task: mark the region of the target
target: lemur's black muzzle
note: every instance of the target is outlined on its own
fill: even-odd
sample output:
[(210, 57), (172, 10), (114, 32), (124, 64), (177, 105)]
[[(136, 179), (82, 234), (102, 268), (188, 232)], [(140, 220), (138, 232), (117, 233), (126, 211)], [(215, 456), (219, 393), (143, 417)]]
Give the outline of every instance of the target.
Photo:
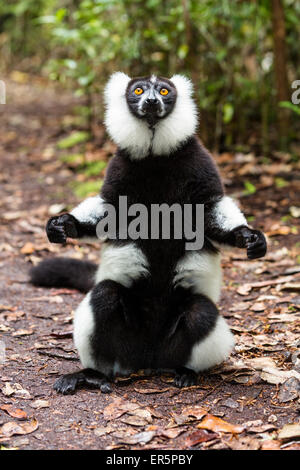
[(150, 114), (156, 114), (161, 111), (161, 105), (158, 99), (156, 98), (147, 98), (144, 103), (143, 106), (143, 111)]

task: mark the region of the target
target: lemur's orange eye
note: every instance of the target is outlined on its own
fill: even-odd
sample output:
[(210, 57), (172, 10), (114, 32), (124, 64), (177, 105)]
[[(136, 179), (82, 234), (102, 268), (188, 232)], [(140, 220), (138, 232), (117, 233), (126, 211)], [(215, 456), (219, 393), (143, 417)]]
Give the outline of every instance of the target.
[(166, 88), (162, 88), (160, 91), (160, 94), (164, 96), (166, 96), (169, 92)]
[(136, 95), (141, 95), (143, 93), (143, 89), (139, 87), (135, 89), (134, 92)]

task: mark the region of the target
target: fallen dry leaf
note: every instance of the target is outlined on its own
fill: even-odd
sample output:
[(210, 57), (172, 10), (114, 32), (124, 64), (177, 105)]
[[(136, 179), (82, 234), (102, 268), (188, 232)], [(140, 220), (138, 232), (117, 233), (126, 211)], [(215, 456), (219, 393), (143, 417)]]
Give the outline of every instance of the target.
[(220, 432), (236, 434), (242, 433), (244, 430), (244, 426), (240, 425), (234, 425), (223, 420), (222, 419), (212, 415), (208, 415), (204, 417), (204, 419), (197, 426), (197, 428), (202, 429), (206, 429), (215, 432)]
[(268, 423), (264, 424), (262, 420), (257, 420), (253, 421), (250, 421), (243, 423), (243, 425), (247, 430), (248, 432), (255, 433), (263, 433), (275, 429), (275, 427), (272, 423)]
[(280, 290), (285, 290), (296, 291), (300, 291), (300, 285), (299, 281), (298, 283), (294, 282), (296, 283), (289, 282), (291, 283), (286, 283), (281, 286)]
[(21, 248), (20, 252), (23, 254), (33, 254), (35, 250), (35, 249), (34, 245), (30, 242), (28, 242)]
[(300, 423), (294, 423), (292, 424), (287, 424), (283, 426), (284, 427), (280, 429), (278, 433), (278, 438), (283, 440), (288, 439), (300, 438)]
[(266, 309), (266, 305), (264, 303), (260, 302), (257, 302), (253, 304), (250, 308), (250, 310), (254, 311), (255, 312), (261, 312), (265, 310)]
[(170, 388), (166, 388), (156, 389), (152, 388), (146, 389), (138, 388), (134, 388), (134, 389), (137, 393), (144, 394), (157, 394), (164, 393), (170, 390)]
[[(170, 428), (183, 425), (189, 423), (193, 421), (202, 419), (204, 417), (203, 416), (207, 415), (208, 411), (202, 407), (195, 405), (197, 406), (185, 408), (180, 414), (174, 413), (172, 413), (172, 417), (173, 419), (168, 426)], [(173, 423), (175, 422), (176, 424)]]
[(278, 398), (279, 402), (284, 403), (295, 400), (296, 399), (300, 396), (300, 380), (295, 377), (290, 377), (292, 378), (287, 379), (281, 386), (278, 396)]
[(264, 368), (260, 375), (262, 379), (269, 383), (274, 384), (279, 384), (284, 382), (288, 379), (292, 377), (294, 377), (298, 379), (300, 379), (300, 373), (294, 370), (280, 370), (276, 368), (266, 367), (268, 368)]
[(203, 442), (206, 442), (215, 439), (219, 438), (219, 434), (212, 432), (207, 432), (209, 431), (202, 429), (198, 429), (200, 430), (195, 431), (188, 436), (185, 441), (185, 446), (187, 447), (191, 447)]
[(271, 367), (276, 368), (276, 364), (273, 358), (272, 358), (268, 356), (263, 356), (261, 357), (257, 357), (250, 359), (248, 359), (244, 362), (248, 365), (256, 370), (262, 370), (267, 367)]
[(109, 434), (115, 430), (112, 426), (102, 426), (94, 429), (94, 433), (97, 437), (101, 437), (107, 434)]
[(271, 439), (269, 440), (265, 440), (263, 441), (261, 446), (261, 450), (280, 450), (280, 441), (276, 440), (271, 440)]
[(21, 336), (25, 336), (33, 334), (33, 330), (19, 329), (12, 333), (12, 336), (16, 337)]
[(8, 422), (2, 425), (0, 429), (0, 436), (9, 437), (10, 437), (14, 435), (22, 435), (29, 434), (33, 432), (38, 429), (38, 424), (37, 420), (33, 419), (32, 421), (23, 423), (12, 422)]
[(12, 407), (14, 406), (9, 404), (5, 404), (0, 406), (0, 409), (8, 413), (11, 417), (16, 418), (22, 420), (27, 419), (27, 413), (24, 411), (20, 409)]
[(195, 405), (196, 406), (191, 406), (183, 410), (182, 413), (183, 414), (187, 416), (191, 416), (197, 418), (195, 419), (200, 419), (204, 416), (207, 415), (208, 411), (202, 407)]
[(111, 403), (107, 406), (105, 408), (103, 412), (104, 418), (107, 420), (113, 420), (118, 418), (124, 414), (135, 410), (142, 407), (140, 404), (128, 401), (126, 401), (121, 398), (117, 398)]
[[(184, 429), (177, 429), (179, 428), (173, 429), (163, 429), (159, 428), (156, 432), (156, 434), (167, 438), (169, 439), (173, 439), (177, 437), (182, 433), (184, 432)], [(149, 428), (148, 430), (150, 430)]]
[(27, 390), (23, 389), (21, 385), (18, 383), (11, 384), (10, 382), (6, 382), (4, 386), (4, 387), (1, 388), (2, 393), (6, 396), (9, 396), (14, 395), (19, 398), (29, 399), (31, 398), (30, 394)]
[(155, 431), (145, 431), (143, 432), (137, 433), (131, 436), (121, 438), (118, 442), (124, 444), (128, 444), (132, 445), (139, 444), (143, 445), (151, 441), (155, 435)]
[(227, 441), (227, 444), (231, 450), (259, 450), (261, 446), (260, 441), (257, 439), (249, 436), (246, 436), (242, 437), (237, 438), (239, 439), (234, 438)]
[(48, 408), (50, 406), (48, 401), (44, 400), (40, 400), (38, 399), (31, 403), (30, 404), (31, 407), (35, 409)]

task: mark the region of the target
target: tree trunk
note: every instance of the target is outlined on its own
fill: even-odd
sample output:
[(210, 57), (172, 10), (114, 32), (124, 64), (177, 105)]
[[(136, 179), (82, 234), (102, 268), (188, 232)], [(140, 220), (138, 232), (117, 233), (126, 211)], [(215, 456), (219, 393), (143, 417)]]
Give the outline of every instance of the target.
[[(274, 47), (275, 82), (276, 86), (277, 103), (290, 100), (290, 91), (288, 85), (287, 68), (286, 45), (286, 37), (285, 24), (284, 9), (282, 0), (271, 0), (272, 12), (273, 33)], [(278, 121), (278, 129), (281, 148), (286, 147), (288, 135), (289, 120), (288, 119), (288, 110), (278, 107), (277, 111)]]

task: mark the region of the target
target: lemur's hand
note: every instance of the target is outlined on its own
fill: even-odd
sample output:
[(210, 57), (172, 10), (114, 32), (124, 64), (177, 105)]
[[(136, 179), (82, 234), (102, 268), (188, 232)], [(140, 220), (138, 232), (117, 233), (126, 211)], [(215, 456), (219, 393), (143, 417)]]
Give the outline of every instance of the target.
[(76, 227), (76, 219), (70, 214), (67, 213), (62, 215), (58, 216), (51, 217), (48, 221), (46, 227), (46, 231), (49, 241), (53, 243), (66, 243), (67, 237), (76, 238), (78, 235)]
[(262, 257), (266, 254), (267, 250), (267, 245), (266, 240), (264, 235), (261, 231), (248, 228), (249, 227), (242, 226), (234, 229), (234, 234), (237, 247), (242, 248), (247, 248), (247, 253), (248, 259), (253, 259)]

